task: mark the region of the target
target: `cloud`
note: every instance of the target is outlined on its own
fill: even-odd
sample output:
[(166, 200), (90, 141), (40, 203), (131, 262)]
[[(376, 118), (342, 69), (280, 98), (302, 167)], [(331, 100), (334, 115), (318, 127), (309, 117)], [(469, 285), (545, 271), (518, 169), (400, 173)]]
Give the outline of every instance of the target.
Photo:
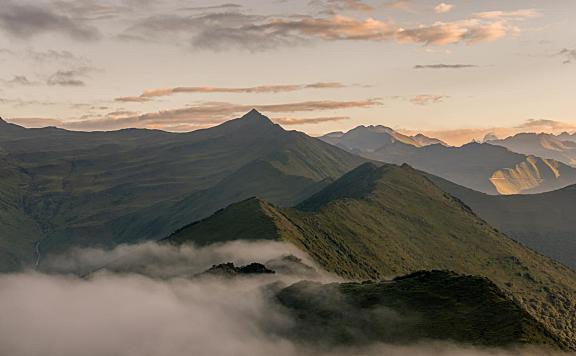
[(181, 10), (196, 11), (217, 10), (228, 10), (226, 11), (234, 10), (238, 10), (242, 8), (243, 8), (243, 6), (239, 4), (229, 3), (225, 4), (212, 6), (206, 6), (186, 7), (179, 9)]
[(368, 99), (367, 100), (345, 101), (310, 101), (280, 104), (246, 105), (218, 102), (207, 102), (183, 108), (136, 115), (120, 116), (121, 117), (106, 115), (85, 120), (69, 121), (64, 124), (65, 128), (77, 130), (113, 130), (132, 127), (172, 130), (176, 127), (197, 128), (204, 128), (218, 124), (236, 115), (243, 114), (254, 108), (267, 113), (282, 113), (313, 112), (318, 111), (376, 107), (382, 105), (379, 99)]
[(492, 20), (502, 20), (506, 19), (511, 20), (522, 20), (540, 17), (541, 15), (539, 11), (535, 9), (519, 9), (521, 10), (509, 11), (492, 11), (476, 13), (474, 16), (478, 18)]
[(39, 84), (38, 82), (30, 80), (27, 76), (21, 75), (16, 75), (12, 78), (13, 79), (7, 80), (0, 81), (7, 85), (12, 86), (34, 86)]
[[(278, 289), (304, 279), (314, 280), (325, 283), (339, 280), (327, 274), (309, 274), (297, 269), (278, 269), (279, 273), (234, 279), (216, 278), (193, 278), (197, 273), (205, 270), (213, 264), (279, 261), (288, 254), (303, 255), (294, 246), (279, 242), (233, 242), (227, 244), (198, 248), (191, 246), (177, 247), (150, 243), (131, 246), (122, 246), (110, 251), (93, 249), (72, 251), (64, 256), (54, 257), (49, 274), (32, 272), (0, 275), (0, 354), (14, 356), (99, 356), (120, 355), (125, 356), (148, 355), (177, 356), (202, 355), (237, 356), (352, 356), (360, 355), (419, 356), (532, 356), (550, 354), (539, 350), (515, 349), (510, 351), (459, 346), (446, 343), (425, 343), (404, 346), (369, 343), (356, 347), (340, 347), (307, 344), (294, 339), (292, 329), (298, 325), (289, 312), (281, 307), (273, 296)], [(106, 269), (82, 278), (70, 274), (101, 267)], [(398, 325), (398, 314), (390, 310), (391, 325)], [(323, 293), (322, 298), (332, 297), (336, 301), (345, 302), (339, 295)], [(378, 313), (379, 321), (388, 315), (379, 308), (370, 312)], [(343, 307), (354, 308), (346, 302)], [(305, 264), (310, 261), (304, 256)]]
[(565, 122), (547, 119), (530, 119), (516, 127), (521, 129), (558, 130), (576, 130), (576, 124), (572, 123)]
[(434, 9), (435, 13), (440, 14), (447, 13), (451, 11), (453, 9), (454, 5), (445, 3), (441, 3), (434, 7)]
[(569, 64), (575, 61), (576, 61), (576, 49), (572, 49), (564, 48), (556, 55), (559, 56), (560, 56), (564, 58), (563, 64)]
[(145, 90), (140, 96), (132, 97), (123, 97), (115, 99), (121, 102), (145, 102), (150, 100), (151, 98), (169, 96), (174, 94), (183, 93), (249, 93), (253, 94), (272, 93), (280, 93), (293, 92), (308, 89), (328, 89), (343, 88), (347, 86), (337, 82), (322, 82), (318, 83), (297, 85), (261, 85), (263, 86), (233, 88), (229, 87), (183, 87), (169, 88)]
[(491, 42), (521, 30), (511, 22), (527, 18), (532, 12), (528, 10), (520, 10), (513, 12), (480, 13), (471, 18), (449, 22), (439, 22), (429, 25), (402, 27), (390, 20), (380, 20), (373, 18), (360, 19), (336, 14), (328, 17), (300, 16), (274, 17), (239, 13), (207, 13), (196, 16), (169, 15), (149, 17), (137, 23), (120, 35), (124, 38), (138, 39), (144, 41), (148, 38), (157, 41), (172, 41), (177, 44), (188, 43), (195, 48), (214, 50), (244, 49), (250, 51), (261, 51), (281, 47), (301, 45), (316, 41), (360, 41), (414, 43), (429, 45), (447, 45), (461, 43), (473, 44), (483, 42)]
[(86, 85), (84, 79), (88, 77), (89, 73), (93, 71), (94, 69), (90, 67), (79, 67), (79, 68), (67, 70), (59, 70), (48, 78), (46, 83), (50, 86), (62, 86), (77, 87)]
[(479, 67), (478, 65), (468, 64), (432, 64), (430, 65), (416, 65), (415, 64), (414, 69), (462, 69), (475, 68)]
[(407, 101), (415, 105), (424, 106), (435, 104), (443, 103), (445, 100), (451, 97), (446, 95), (442, 95), (420, 94), (422, 95), (408, 96), (391, 96), (390, 99), (401, 100)]
[(55, 127), (62, 126), (63, 122), (60, 120), (48, 118), (10, 118), (8, 122), (22, 126), (30, 128), (36, 128), (51, 127), (49, 126)]
[(346, 11), (350, 10), (355, 11), (370, 11), (375, 10), (373, 6), (367, 3), (362, 0), (311, 0), (310, 5), (323, 7), (323, 13), (332, 14), (341, 11)]
[(37, 4), (26, 3), (22, 1), (15, 2), (11, 0), (4, 0), (2, 4), (2, 10), (0, 13), (0, 29), (16, 38), (27, 39), (46, 33), (55, 33), (64, 35), (75, 40), (86, 41), (98, 39), (99, 35), (97, 29), (67, 16), (54, 12), (49, 6), (41, 6)]
[(293, 125), (299, 125), (314, 124), (330, 122), (338, 121), (342, 121), (349, 120), (351, 117), (341, 116), (339, 117), (328, 117), (306, 118), (273, 118), (273, 121), (279, 124), (288, 126)]

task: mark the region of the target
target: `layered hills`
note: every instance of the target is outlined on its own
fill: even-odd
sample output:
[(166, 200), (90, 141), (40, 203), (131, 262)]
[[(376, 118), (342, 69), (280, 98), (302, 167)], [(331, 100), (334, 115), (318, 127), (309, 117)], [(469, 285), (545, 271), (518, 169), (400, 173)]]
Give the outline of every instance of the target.
[(512, 152), (504, 147), (488, 144), (472, 143), (459, 147), (449, 147), (442, 144), (420, 145), (411, 143), (405, 140), (391, 140), (392, 135), (383, 136), (374, 132), (374, 128), (360, 127), (349, 132), (353, 139), (345, 140), (346, 134), (339, 140), (323, 137), (325, 141), (369, 159), (389, 163), (400, 164), (407, 163), (416, 168), (472, 189), (489, 194), (531, 194), (555, 190), (576, 183), (576, 169), (566, 164), (554, 160)]
[(0, 225), (0, 256), (0, 270), (11, 270), (34, 265), (43, 255), (77, 246), (112, 246), (119, 243), (159, 238), (191, 222), (205, 217), (233, 202), (255, 195), (261, 196), (280, 206), (290, 206), (322, 188), (329, 182), (365, 161), (338, 148), (298, 132), (286, 131), (255, 110), (244, 116), (213, 128), (181, 134), (150, 130), (124, 130), (112, 132), (76, 132), (53, 128), (29, 129), (6, 123), (0, 125), (0, 151), (3, 162), (0, 180), (1, 218), (11, 222)]
[(542, 254), (555, 259), (576, 270), (576, 213), (574, 206), (576, 199), (576, 186), (571, 186), (555, 191), (538, 194), (526, 195), (494, 196), (481, 193), (455, 184), (440, 178), (430, 175), (429, 178), (445, 191), (461, 200), (483, 219), (515, 240)]
[(323, 268), (351, 280), (378, 280), (423, 270), (451, 270), (462, 274), (484, 276), (492, 281), (527, 312), (554, 334), (572, 347), (576, 347), (576, 274), (567, 268), (522, 246), (494, 229), (478, 217), (467, 207), (409, 166), (401, 166), (364, 164), (336, 181), (294, 208), (278, 208), (260, 199), (250, 199), (234, 204), (206, 219), (183, 228), (168, 238), (169, 242), (202, 244), (240, 239), (277, 239), (291, 242), (306, 252)]
[(561, 136), (557, 136), (550, 134), (542, 133), (538, 134), (532, 133), (523, 133), (503, 139), (488, 140), (487, 143), (504, 147), (514, 152), (555, 160), (571, 166), (576, 166), (576, 140), (570, 139), (571, 135)]

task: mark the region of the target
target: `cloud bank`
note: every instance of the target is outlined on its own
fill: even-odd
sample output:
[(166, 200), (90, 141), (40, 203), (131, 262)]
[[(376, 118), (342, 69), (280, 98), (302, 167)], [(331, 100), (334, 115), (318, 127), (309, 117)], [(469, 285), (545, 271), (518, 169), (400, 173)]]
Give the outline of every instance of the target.
[(332, 348), (303, 344), (284, 336), (283, 331), (296, 324), (270, 297), (270, 292), (279, 286), (293, 281), (300, 276), (271, 275), (230, 279), (212, 277), (204, 278), (189, 278), (190, 274), (215, 262), (240, 261), (253, 258), (257, 261), (283, 256), (287, 252), (293, 252), (294, 247), (281, 243), (237, 243), (206, 248), (185, 247), (181, 248), (154, 245), (126, 246), (111, 251), (79, 250), (52, 260), (53, 268), (58, 267), (61, 273), (106, 262), (115, 273), (103, 270), (85, 279), (67, 274), (42, 274), (33, 272), (0, 276), (0, 354), (14, 356), (178, 356), (201, 355), (236, 356), (313, 356), (389, 355), (394, 356), (494, 356), (543, 355), (540, 351), (518, 350), (484, 350), (441, 343), (406, 346), (375, 344), (352, 348)]

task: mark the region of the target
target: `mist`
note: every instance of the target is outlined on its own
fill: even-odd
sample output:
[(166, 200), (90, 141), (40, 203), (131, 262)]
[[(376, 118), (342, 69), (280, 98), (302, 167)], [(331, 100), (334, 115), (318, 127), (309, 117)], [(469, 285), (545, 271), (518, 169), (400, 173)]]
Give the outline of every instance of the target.
[[(542, 355), (542, 350), (482, 350), (441, 343), (401, 346), (375, 344), (360, 348), (327, 348), (303, 344), (285, 337), (282, 332), (294, 325), (294, 321), (270, 298), (270, 290), (304, 279), (328, 282), (339, 279), (326, 273), (310, 273), (309, 269), (281, 269), (281, 273), (233, 278), (197, 277), (199, 273), (218, 263), (233, 262), (239, 265), (254, 262), (281, 261), (286, 255), (296, 255), (306, 264), (313, 265), (307, 257), (290, 245), (277, 242), (251, 243), (234, 242), (205, 248), (149, 244), (122, 246), (109, 251), (93, 249), (72, 251), (62, 256), (52, 256), (46, 261), (45, 271), (0, 275), (0, 355), (21, 356), (195, 356), (210, 355), (259, 356), (332, 355), (337, 356), (360, 355), (432, 355), (451, 356)], [(82, 277), (87, 270), (93, 272)]]

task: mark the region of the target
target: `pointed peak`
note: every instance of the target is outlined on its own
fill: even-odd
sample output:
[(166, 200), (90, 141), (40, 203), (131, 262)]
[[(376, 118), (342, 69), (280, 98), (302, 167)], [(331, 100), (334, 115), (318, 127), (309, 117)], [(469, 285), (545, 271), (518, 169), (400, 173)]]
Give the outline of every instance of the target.
[(7, 123), (1, 116), (0, 118), (0, 125), (8, 125), (8, 121)]
[(266, 116), (262, 114), (257, 110), (256, 109), (252, 109), (242, 117), (242, 119), (247, 120), (264, 122), (268, 123), (272, 123), (272, 121)]

